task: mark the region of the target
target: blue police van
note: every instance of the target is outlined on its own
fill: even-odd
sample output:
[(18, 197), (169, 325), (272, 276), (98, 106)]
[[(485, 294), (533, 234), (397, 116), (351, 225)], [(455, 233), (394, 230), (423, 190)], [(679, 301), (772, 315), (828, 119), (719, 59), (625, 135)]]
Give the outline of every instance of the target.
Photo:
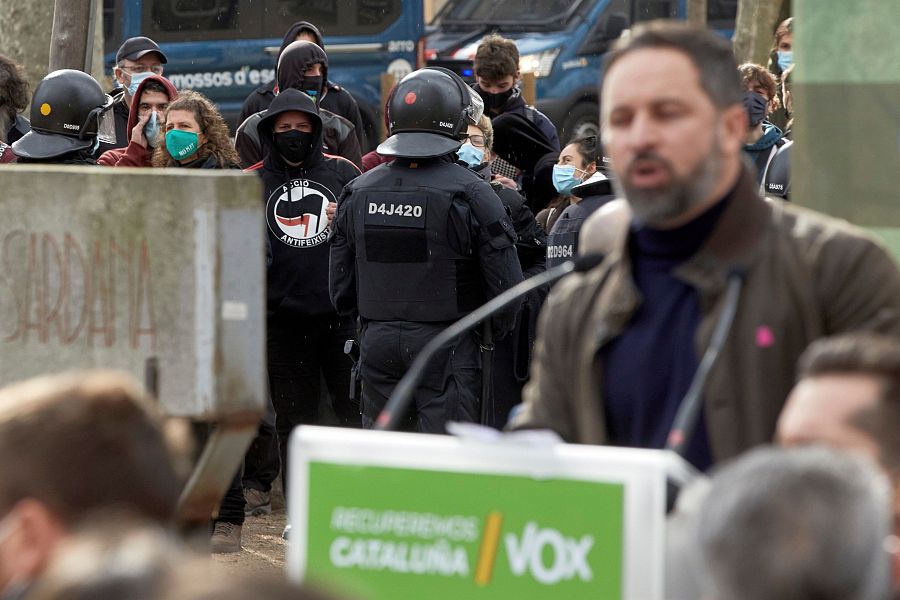
[[(554, 122), (563, 142), (579, 136), (597, 133), (599, 108), (598, 83), (603, 56), (614, 39), (636, 22), (662, 18), (682, 19), (686, 17), (686, 0), (448, 0), (430, 26), (425, 52), (427, 64), (447, 67), (473, 82), (472, 60), (479, 42), (486, 33), (496, 32), (515, 41), (520, 53), (520, 72), (533, 73), (536, 79), (536, 106)], [(707, 0), (707, 25), (729, 36), (734, 27), (738, 0)]]
[(323, 34), (329, 61), (329, 79), (350, 91), (358, 102), (369, 140), (375, 140), (382, 117), (381, 75), (388, 72), (398, 78), (423, 65), (424, 37), (424, 13), (421, 1), (393, 0), (104, 0), (105, 61), (110, 73), (114, 65), (116, 51), (125, 39), (142, 34), (158, 42), (169, 59), (164, 73), (178, 89), (193, 89), (211, 97), (233, 128), (243, 102), (252, 91), (274, 79), (277, 50), (285, 33), (292, 23), (302, 20), (315, 24)]

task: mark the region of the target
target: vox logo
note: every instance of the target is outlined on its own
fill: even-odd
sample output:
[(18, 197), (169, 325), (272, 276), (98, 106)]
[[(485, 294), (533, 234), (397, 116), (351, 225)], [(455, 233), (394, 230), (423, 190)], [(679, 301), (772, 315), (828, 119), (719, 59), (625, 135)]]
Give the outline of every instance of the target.
[(520, 536), (509, 532), (504, 537), (511, 572), (519, 578), (529, 571), (536, 581), (546, 585), (552, 585), (565, 580), (571, 580), (577, 577), (584, 581), (592, 581), (593, 574), (588, 562), (588, 556), (594, 544), (594, 536), (588, 535), (577, 538), (564, 537), (558, 530), (549, 528), (540, 528), (537, 523), (529, 521), (525, 526)]

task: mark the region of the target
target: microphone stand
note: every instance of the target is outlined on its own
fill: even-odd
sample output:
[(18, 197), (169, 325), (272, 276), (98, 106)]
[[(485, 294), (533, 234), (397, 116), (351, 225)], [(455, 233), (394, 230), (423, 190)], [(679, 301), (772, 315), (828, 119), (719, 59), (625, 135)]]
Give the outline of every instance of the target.
[(398, 383), (384, 408), (378, 417), (374, 428), (378, 430), (396, 430), (404, 413), (412, 400), (413, 393), (421, 380), (426, 365), (440, 348), (457, 337), (473, 329), (477, 324), (518, 300), (529, 292), (544, 285), (552, 283), (574, 271), (584, 272), (600, 264), (603, 259), (603, 255), (591, 254), (564, 263), (519, 283), (455, 322), (432, 339), (420, 352), (407, 372)]

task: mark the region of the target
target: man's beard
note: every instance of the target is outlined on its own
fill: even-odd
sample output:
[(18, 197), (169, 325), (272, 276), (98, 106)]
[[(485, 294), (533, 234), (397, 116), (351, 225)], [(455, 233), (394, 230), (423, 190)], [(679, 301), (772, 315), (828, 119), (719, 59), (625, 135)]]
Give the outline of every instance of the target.
[[(707, 156), (685, 178), (678, 178), (671, 163), (652, 151), (643, 152), (635, 156), (621, 177), (612, 180), (617, 194), (627, 200), (637, 221), (652, 227), (665, 224), (685, 214), (694, 207), (704, 202), (715, 187), (721, 171), (722, 159), (717, 137), (713, 135), (711, 149)], [(634, 163), (639, 160), (654, 161), (668, 173), (671, 184), (654, 188), (636, 188), (629, 183)]]

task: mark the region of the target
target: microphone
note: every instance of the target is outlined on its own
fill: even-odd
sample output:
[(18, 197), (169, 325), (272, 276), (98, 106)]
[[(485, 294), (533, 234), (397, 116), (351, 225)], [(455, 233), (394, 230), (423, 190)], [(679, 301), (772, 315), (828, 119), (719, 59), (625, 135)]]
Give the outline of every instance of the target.
[(455, 322), (432, 339), (416, 357), (407, 373), (402, 377), (376, 421), (375, 429), (388, 431), (396, 430), (412, 399), (412, 395), (421, 380), (426, 365), (442, 346), (459, 336), (471, 330), (480, 322), (490, 317), (535, 289), (547, 284), (553, 283), (572, 272), (586, 272), (602, 263), (605, 257), (597, 252), (578, 257), (525, 280), (509, 289)]
[(724, 345), (737, 311), (737, 307), (745, 273), (735, 270), (730, 273), (728, 277), (723, 310), (716, 323), (710, 343), (704, 354), (687, 392), (679, 407), (667, 438), (666, 449), (674, 452), (684, 458), (703, 406), (702, 393), (709, 375)]

